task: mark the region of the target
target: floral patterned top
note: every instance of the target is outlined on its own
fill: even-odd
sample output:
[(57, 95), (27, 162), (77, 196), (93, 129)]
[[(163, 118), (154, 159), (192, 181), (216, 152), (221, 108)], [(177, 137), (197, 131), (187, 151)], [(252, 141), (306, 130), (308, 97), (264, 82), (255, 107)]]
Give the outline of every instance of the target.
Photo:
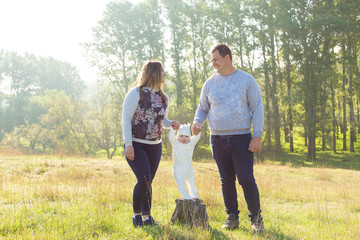
[(138, 88), (131, 89), (125, 98), (123, 108), (123, 132), (125, 145), (131, 145), (133, 141), (150, 144), (155, 144), (161, 142), (162, 127), (170, 127), (172, 122), (167, 119), (168, 105), (161, 97), (159, 91), (156, 91), (150, 88), (142, 88), (143, 99), (140, 99), (140, 93)]
[(152, 91), (146, 88), (142, 89), (143, 93), (143, 99), (140, 99), (135, 113), (131, 121), (132, 125), (132, 132), (133, 138), (144, 139), (151, 141), (160, 140), (161, 136), (162, 129), (161, 122), (164, 118), (167, 105), (160, 95), (158, 91)]

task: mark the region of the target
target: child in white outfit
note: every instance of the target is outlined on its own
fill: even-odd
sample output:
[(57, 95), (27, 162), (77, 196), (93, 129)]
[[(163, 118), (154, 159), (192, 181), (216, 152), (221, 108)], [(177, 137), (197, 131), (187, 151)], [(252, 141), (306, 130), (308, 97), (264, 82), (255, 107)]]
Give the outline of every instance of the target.
[[(178, 189), (184, 199), (198, 199), (197, 190), (195, 184), (194, 171), (192, 165), (192, 158), (194, 149), (196, 144), (200, 138), (200, 134), (191, 137), (190, 124), (181, 125), (175, 138), (175, 130), (170, 126), (169, 139), (172, 146), (173, 166), (173, 170)], [(189, 194), (186, 189), (185, 181), (189, 191)]]

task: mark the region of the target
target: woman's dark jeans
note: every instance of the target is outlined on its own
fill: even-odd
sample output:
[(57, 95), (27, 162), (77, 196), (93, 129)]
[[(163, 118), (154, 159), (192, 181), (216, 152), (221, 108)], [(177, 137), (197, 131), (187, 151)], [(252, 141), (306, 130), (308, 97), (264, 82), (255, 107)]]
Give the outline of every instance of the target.
[(126, 158), (129, 165), (137, 178), (137, 182), (134, 188), (133, 193), (133, 209), (134, 213), (140, 213), (143, 215), (150, 215), (151, 206), (152, 200), (152, 181), (154, 178), (160, 162), (162, 151), (162, 143), (151, 145), (153, 144), (146, 144), (135, 142), (133, 142), (135, 157), (133, 162)]
[(227, 214), (235, 213), (237, 216), (239, 213), (236, 186), (236, 177), (238, 178), (238, 182), (242, 187), (249, 212), (250, 210), (249, 217), (252, 218), (256, 216), (260, 213), (260, 201), (258, 188), (253, 173), (253, 153), (248, 150), (250, 141), (252, 139), (251, 134), (243, 134), (239, 135), (229, 135), (227, 136), (211, 135), (211, 145), (213, 156), (217, 164), (219, 170), (221, 181), (222, 191)]

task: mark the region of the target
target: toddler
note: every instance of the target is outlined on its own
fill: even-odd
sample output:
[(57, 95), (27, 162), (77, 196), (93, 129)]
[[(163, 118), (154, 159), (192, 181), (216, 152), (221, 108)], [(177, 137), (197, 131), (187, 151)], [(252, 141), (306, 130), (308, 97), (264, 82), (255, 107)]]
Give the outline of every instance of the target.
[[(195, 185), (194, 172), (192, 165), (192, 158), (194, 149), (196, 144), (200, 138), (200, 134), (191, 137), (190, 124), (181, 125), (175, 138), (175, 130), (170, 126), (169, 139), (172, 146), (173, 166), (174, 177), (179, 191), (184, 199), (199, 199), (197, 194), (197, 190)], [(189, 194), (186, 189), (185, 181), (189, 191)]]

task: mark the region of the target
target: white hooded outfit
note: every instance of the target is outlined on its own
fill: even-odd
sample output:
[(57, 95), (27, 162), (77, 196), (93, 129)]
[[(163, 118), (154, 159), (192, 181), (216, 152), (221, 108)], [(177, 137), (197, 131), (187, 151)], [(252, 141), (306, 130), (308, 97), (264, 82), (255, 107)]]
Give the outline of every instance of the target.
[[(174, 177), (176, 181), (178, 189), (184, 199), (198, 198), (197, 191), (195, 183), (194, 172), (192, 164), (192, 158), (194, 149), (196, 144), (200, 138), (200, 134), (191, 137), (190, 128), (190, 124), (185, 125), (181, 125), (177, 135), (185, 135), (190, 137), (190, 141), (186, 144), (179, 142), (175, 135), (175, 130), (170, 126), (169, 139), (172, 146), (173, 166)], [(186, 184), (189, 191), (189, 194), (186, 189)]]

